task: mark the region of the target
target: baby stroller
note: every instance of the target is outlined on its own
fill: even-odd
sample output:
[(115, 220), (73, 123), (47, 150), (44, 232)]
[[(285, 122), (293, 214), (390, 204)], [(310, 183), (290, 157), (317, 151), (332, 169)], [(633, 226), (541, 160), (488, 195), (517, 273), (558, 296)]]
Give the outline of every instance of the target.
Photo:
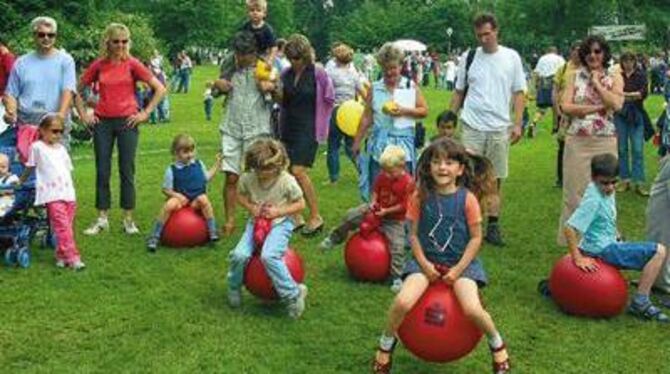
[[(4, 251), (5, 262), (8, 266), (15, 265), (25, 268), (30, 265), (31, 254), (29, 248), (31, 243), (38, 233), (42, 235), (42, 246), (55, 246), (54, 238), (50, 230), (46, 213), (44, 209), (33, 206), (35, 198), (35, 180), (34, 175), (18, 188), (4, 189), (4, 193), (13, 192), (14, 197), (10, 208), (2, 213), (0, 220), (0, 242)], [(14, 146), (9, 146), (5, 143), (0, 142), (0, 152), (6, 154), (10, 161), (10, 172), (20, 177), (25, 168), (19, 161), (18, 154)]]

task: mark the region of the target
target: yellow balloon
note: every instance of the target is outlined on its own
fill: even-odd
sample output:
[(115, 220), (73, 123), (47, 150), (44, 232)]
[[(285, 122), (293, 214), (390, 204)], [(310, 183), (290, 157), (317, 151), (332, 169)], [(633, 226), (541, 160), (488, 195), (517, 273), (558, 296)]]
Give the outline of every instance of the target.
[(336, 124), (343, 133), (349, 136), (355, 136), (357, 132), (364, 110), (364, 105), (354, 100), (348, 100), (341, 104), (338, 109), (336, 115)]
[(271, 79), (272, 69), (272, 67), (266, 63), (266, 62), (261, 59), (260, 58), (257, 62), (256, 66), (255, 75), (258, 80), (262, 81), (266, 81)]

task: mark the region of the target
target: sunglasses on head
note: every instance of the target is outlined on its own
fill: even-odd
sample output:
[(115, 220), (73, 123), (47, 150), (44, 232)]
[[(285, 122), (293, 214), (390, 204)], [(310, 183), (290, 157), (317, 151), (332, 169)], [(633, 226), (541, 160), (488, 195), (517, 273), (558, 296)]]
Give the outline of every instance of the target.
[(129, 40), (127, 39), (116, 39), (111, 41), (114, 44), (121, 44), (125, 45), (128, 44)]
[(36, 32), (35, 35), (39, 38), (47, 38), (47, 37), (51, 39), (55, 38), (57, 34), (53, 32), (49, 33), (45, 32)]

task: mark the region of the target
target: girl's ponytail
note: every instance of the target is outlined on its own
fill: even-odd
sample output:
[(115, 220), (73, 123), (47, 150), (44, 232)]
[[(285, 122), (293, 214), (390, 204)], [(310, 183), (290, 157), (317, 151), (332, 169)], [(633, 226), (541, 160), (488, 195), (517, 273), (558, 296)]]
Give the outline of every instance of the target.
[(497, 182), (492, 163), (486, 157), (468, 152), (467, 162), (461, 179), (462, 185), (470, 190), (478, 199), (483, 211), (486, 207), (490, 199), (497, 195)]

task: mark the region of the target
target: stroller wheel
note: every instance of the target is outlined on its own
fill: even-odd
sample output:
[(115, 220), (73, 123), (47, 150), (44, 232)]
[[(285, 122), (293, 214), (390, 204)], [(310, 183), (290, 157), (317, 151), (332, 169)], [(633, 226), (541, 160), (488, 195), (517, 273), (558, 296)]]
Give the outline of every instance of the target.
[(7, 266), (11, 266), (15, 264), (17, 260), (17, 251), (11, 248), (5, 251), (5, 257), (4, 255), (5, 263)]
[(27, 268), (30, 264), (30, 253), (28, 249), (25, 248), (18, 251), (17, 259), (19, 266), (23, 268)]

